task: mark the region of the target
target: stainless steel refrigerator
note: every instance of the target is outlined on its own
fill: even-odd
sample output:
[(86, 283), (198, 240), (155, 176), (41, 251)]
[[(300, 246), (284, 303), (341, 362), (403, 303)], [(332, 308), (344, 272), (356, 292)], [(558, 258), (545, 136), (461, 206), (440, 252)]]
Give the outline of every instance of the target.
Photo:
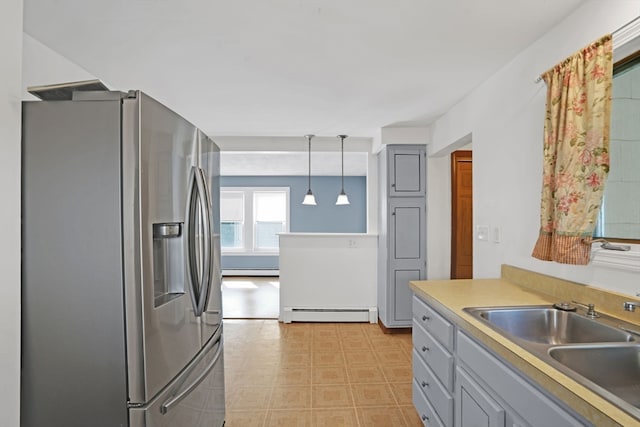
[(181, 426), (222, 427), (224, 420), (223, 340), (219, 227), (219, 150), (212, 140), (190, 123), (143, 92), (88, 91), (75, 92), (72, 99), (61, 101), (32, 101), (23, 103), (22, 186), (22, 355), (21, 420), (22, 426)]

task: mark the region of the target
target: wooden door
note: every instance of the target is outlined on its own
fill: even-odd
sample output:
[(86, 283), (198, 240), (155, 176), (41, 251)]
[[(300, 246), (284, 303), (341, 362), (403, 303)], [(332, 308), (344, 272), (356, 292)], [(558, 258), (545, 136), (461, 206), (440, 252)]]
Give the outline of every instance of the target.
[(460, 150), (451, 154), (452, 196), (452, 225), (451, 248), (451, 279), (458, 279), (472, 278), (473, 274), (473, 213), (472, 208), (473, 204), (472, 193), (472, 151)]

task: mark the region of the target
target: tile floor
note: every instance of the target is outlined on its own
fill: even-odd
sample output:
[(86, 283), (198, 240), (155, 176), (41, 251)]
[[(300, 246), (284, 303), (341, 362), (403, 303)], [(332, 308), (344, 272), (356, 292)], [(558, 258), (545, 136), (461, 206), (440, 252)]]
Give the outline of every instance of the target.
[(411, 334), (384, 334), (377, 324), (353, 323), (302, 323), (284, 324), (274, 320), (225, 320), (226, 427), (277, 426), (331, 426), (386, 427), (423, 426), (411, 402)]

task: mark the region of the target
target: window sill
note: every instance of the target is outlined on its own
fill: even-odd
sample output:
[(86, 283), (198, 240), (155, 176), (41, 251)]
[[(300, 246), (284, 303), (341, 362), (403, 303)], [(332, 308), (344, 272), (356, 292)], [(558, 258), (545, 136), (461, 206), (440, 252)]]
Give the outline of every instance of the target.
[(599, 244), (594, 244), (592, 248), (591, 257), (591, 261), (593, 265), (602, 267), (636, 272), (640, 272), (640, 245), (632, 243), (630, 251), (623, 251), (609, 250), (601, 248)]

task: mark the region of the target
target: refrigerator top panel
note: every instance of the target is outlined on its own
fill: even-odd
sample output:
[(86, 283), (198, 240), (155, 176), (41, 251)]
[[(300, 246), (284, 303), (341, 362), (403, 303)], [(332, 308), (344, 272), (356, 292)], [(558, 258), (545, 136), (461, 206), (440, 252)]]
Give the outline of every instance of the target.
[(31, 94), (43, 100), (72, 100), (74, 94), (78, 92), (87, 91), (108, 91), (108, 89), (101, 81), (96, 79), (97, 80), (90, 80), (64, 83), (39, 86), (32, 86), (27, 88), (27, 91)]
[(202, 346), (201, 339), (200, 318), (195, 315), (196, 297), (191, 278), (188, 245), (192, 228), (188, 223), (188, 216), (193, 208), (190, 179), (199, 165), (198, 130), (190, 123), (169, 109), (143, 93), (137, 92), (134, 98), (130, 93), (123, 101), (123, 210), (125, 281), (130, 400), (134, 403), (144, 403), (153, 397), (193, 359)]

